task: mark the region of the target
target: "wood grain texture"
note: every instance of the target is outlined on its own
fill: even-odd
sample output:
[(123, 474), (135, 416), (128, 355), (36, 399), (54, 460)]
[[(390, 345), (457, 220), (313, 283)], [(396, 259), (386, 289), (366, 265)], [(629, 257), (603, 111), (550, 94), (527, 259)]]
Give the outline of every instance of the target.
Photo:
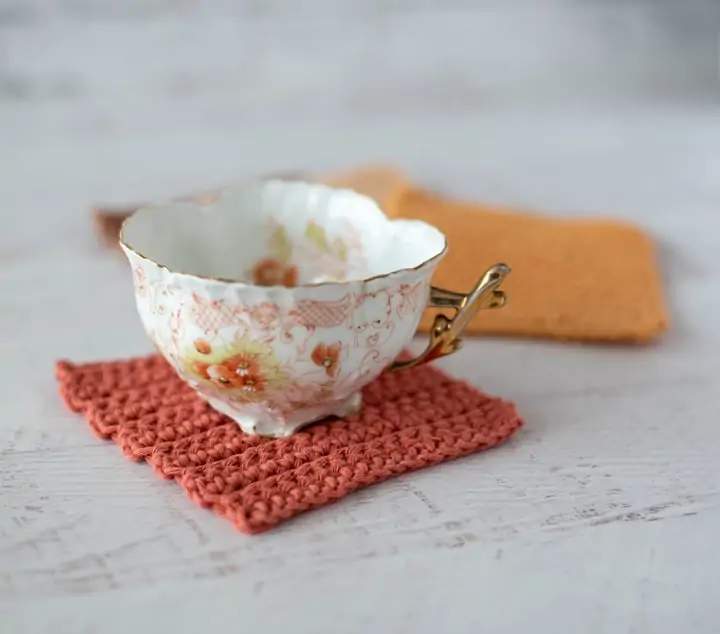
[[(505, 12), (498, 3), (417, 3), (322, 2), (313, 17), (296, 3), (36, 1), (5, 0), (0, 3), (0, 334), (0, 630), (15, 634), (121, 634), (162, 630), (177, 634), (232, 631), (425, 634), (429, 632), (715, 634), (720, 628), (717, 535), (720, 528), (720, 248), (720, 115), (710, 97), (716, 90), (717, 10), (708, 2), (685, 14), (662, 2), (616, 10), (586, 2), (521, 3)], [(334, 169), (374, 160), (398, 164), (415, 181), (461, 197), (579, 215), (610, 212), (646, 227), (659, 239), (674, 327), (659, 345), (629, 349), (496, 340), (476, 340), (441, 366), (490, 392), (516, 401), (528, 427), (504, 448), (381, 485), (251, 539), (186, 500), (181, 491), (120, 457), (116, 448), (94, 440), (78, 417), (65, 412), (57, 395), (52, 363), (59, 357), (88, 360), (141, 354), (151, 349), (136, 316), (126, 264), (97, 244), (88, 213), (96, 201), (121, 203), (209, 188), (265, 171)]]

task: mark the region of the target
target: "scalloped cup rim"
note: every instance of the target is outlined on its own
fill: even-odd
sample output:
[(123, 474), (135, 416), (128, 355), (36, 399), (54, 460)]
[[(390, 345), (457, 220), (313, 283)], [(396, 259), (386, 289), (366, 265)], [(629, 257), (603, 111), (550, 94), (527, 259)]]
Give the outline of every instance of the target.
[(293, 183), (310, 185), (318, 189), (352, 195), (372, 204), (382, 216), (388, 225), (399, 223), (411, 223), (417, 226), (423, 226), (432, 231), (442, 238), (442, 249), (415, 266), (398, 268), (391, 271), (362, 278), (357, 278), (340, 281), (325, 281), (301, 283), (291, 287), (279, 285), (259, 285), (237, 279), (204, 275), (176, 269), (162, 263), (142, 253), (132, 246), (124, 237), (126, 227), (141, 215), (151, 213), (171, 205), (182, 205), (208, 211), (214, 206), (240, 189), (248, 186), (229, 186), (221, 189), (215, 198), (208, 202), (193, 200), (183, 201), (167, 200), (150, 203), (139, 208), (123, 221), (119, 234), (118, 243), (122, 249), (166, 272), (173, 275), (205, 282), (225, 284), (238, 287), (264, 289), (282, 289), (289, 290), (322, 287), (342, 287), (368, 283), (413, 272), (419, 272), (439, 262), (448, 252), (447, 236), (434, 225), (420, 220), (410, 219), (390, 219), (373, 199), (347, 188), (334, 188), (318, 183), (294, 179), (263, 179), (253, 184)]

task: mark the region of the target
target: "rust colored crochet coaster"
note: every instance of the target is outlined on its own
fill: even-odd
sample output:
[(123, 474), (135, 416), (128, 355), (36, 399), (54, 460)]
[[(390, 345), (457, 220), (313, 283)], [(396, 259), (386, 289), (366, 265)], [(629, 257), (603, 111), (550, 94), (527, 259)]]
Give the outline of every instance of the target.
[(271, 439), (245, 435), (236, 424), (199, 399), (160, 356), (151, 356), (120, 361), (82, 364), (59, 361), (55, 370), (64, 402), (74, 412), (82, 413), (97, 437), (114, 440), (129, 459), (147, 461), (161, 477), (177, 480), (192, 500), (228, 519), (243, 533), (260, 533), (298, 514), (331, 503), (352, 492), (394, 476), (495, 446), (513, 434), (523, 424), (512, 403), (488, 396), (461, 381), (452, 378), (430, 366), (382, 376), (364, 390), (364, 406), (361, 413), (341, 420), (317, 424), (286, 439)]

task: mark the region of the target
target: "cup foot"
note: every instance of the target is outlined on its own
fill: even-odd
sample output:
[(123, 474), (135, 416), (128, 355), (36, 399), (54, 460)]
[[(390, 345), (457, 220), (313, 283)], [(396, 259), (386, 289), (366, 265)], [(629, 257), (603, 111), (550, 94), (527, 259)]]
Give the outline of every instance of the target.
[(329, 417), (335, 417), (342, 418), (358, 412), (362, 406), (362, 395), (358, 392), (341, 401), (303, 408), (287, 413), (274, 411), (262, 404), (254, 404), (245, 406), (241, 409), (236, 409), (217, 399), (207, 398), (208, 402), (213, 408), (234, 420), (246, 434), (275, 438), (281, 438), (289, 436), (308, 425)]

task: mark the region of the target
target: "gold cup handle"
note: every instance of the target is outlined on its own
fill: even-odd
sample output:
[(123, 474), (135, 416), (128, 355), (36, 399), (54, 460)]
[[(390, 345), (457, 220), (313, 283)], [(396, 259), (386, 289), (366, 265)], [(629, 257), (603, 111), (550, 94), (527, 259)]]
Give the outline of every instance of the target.
[(387, 371), (394, 371), (408, 369), (453, 353), (460, 349), (462, 343), (461, 334), (481, 309), (498, 308), (506, 304), (506, 294), (498, 288), (511, 270), (508, 265), (500, 263), (488, 269), (470, 293), (466, 294), (437, 288), (431, 286), (428, 308), (452, 308), (456, 313), (451, 317), (441, 314), (436, 316), (429, 335), (430, 339), (428, 346), (419, 356), (409, 360), (396, 361), (388, 366)]

